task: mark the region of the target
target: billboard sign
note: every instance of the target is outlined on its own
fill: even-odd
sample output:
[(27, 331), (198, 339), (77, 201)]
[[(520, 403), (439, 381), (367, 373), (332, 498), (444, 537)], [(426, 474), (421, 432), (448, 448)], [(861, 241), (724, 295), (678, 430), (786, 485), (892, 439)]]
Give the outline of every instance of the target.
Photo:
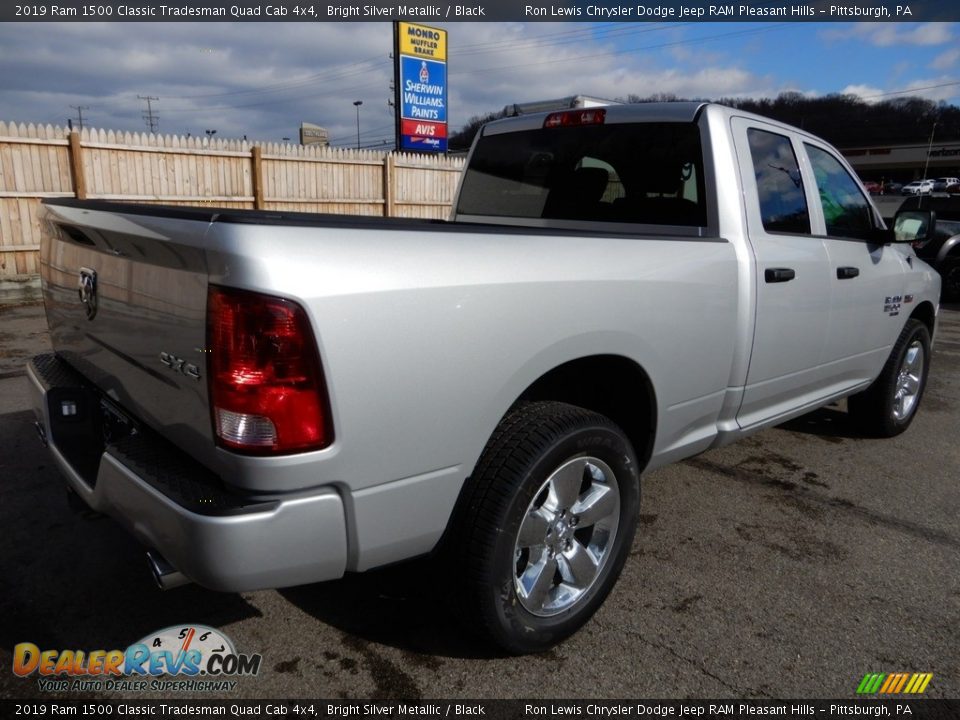
[(329, 145), (329, 140), (328, 131), (324, 128), (320, 126), (302, 121), (300, 128), (300, 142), (302, 145), (315, 144), (320, 144), (325, 146)]
[(447, 31), (412, 23), (396, 22), (394, 26), (396, 106), (399, 110), (398, 125), (399, 149), (418, 152), (445, 152), (447, 148)]

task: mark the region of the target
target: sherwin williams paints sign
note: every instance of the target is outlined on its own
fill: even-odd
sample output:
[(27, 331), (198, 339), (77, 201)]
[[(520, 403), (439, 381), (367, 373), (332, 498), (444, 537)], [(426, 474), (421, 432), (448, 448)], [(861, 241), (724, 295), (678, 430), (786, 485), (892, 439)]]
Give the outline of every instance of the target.
[(412, 23), (394, 22), (394, 49), (396, 85), (396, 106), (399, 110), (398, 133), (400, 149), (418, 152), (447, 152), (447, 31)]

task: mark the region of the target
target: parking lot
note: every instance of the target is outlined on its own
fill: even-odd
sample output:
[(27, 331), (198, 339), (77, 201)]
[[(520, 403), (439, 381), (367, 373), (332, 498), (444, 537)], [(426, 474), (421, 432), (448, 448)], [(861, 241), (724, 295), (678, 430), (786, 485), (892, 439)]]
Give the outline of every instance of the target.
[(436, 589), (445, 583), (443, 568), (422, 561), (314, 586), (231, 595), (188, 586), (163, 593), (152, 584), (141, 547), (108, 519), (86, 519), (68, 509), (61, 479), (33, 431), (22, 367), (26, 357), (47, 347), (41, 304), (0, 308), (0, 479), (0, 697), (36, 697), (36, 679), (22, 680), (11, 674), (12, 646), (28, 640), (44, 649), (121, 649), (152, 632), (174, 624), (199, 623), (222, 629), (242, 652), (263, 654), (260, 675), (245, 679), (226, 698), (590, 698), (851, 697), (866, 672), (931, 672), (928, 697), (960, 697), (960, 448), (960, 305), (942, 308), (929, 384), (919, 415), (907, 434), (885, 441), (860, 438), (847, 423), (843, 406), (828, 408), (644, 477), (640, 529), (624, 573), (606, 604), (580, 633), (552, 652), (528, 658), (494, 657), (458, 628)]

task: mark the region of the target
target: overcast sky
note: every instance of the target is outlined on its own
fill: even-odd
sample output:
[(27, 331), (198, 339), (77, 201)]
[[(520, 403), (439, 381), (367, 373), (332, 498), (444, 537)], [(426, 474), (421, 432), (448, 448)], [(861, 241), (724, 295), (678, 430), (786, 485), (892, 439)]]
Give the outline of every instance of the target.
[[(356, 145), (355, 100), (360, 100), (361, 145), (372, 146), (392, 141), (393, 123), (390, 99), (392, 30), (390, 23), (85, 23), (44, 24), (0, 23), (0, 120), (60, 124), (78, 113), (69, 106), (84, 106), (84, 125), (143, 132), (146, 104), (136, 96), (153, 96), (161, 133), (200, 135), (213, 128), (218, 136), (278, 141), (285, 137), (296, 139), (301, 120), (328, 127), (334, 145)], [(952, 23), (699, 23), (435, 23), (449, 31), (449, 115), (451, 131), (460, 128), (469, 118), (515, 103), (582, 94), (611, 98), (666, 92), (684, 97), (774, 96), (788, 90), (814, 95), (849, 91), (870, 100), (897, 97), (901, 90), (960, 106), (960, 27)]]

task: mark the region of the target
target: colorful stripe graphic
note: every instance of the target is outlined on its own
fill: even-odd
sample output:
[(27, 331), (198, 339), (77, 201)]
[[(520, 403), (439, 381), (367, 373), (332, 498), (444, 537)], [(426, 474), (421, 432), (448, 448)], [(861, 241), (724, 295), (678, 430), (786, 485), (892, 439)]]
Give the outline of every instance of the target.
[(863, 678), (856, 691), (857, 694), (923, 694), (933, 677), (932, 673), (867, 673)]

